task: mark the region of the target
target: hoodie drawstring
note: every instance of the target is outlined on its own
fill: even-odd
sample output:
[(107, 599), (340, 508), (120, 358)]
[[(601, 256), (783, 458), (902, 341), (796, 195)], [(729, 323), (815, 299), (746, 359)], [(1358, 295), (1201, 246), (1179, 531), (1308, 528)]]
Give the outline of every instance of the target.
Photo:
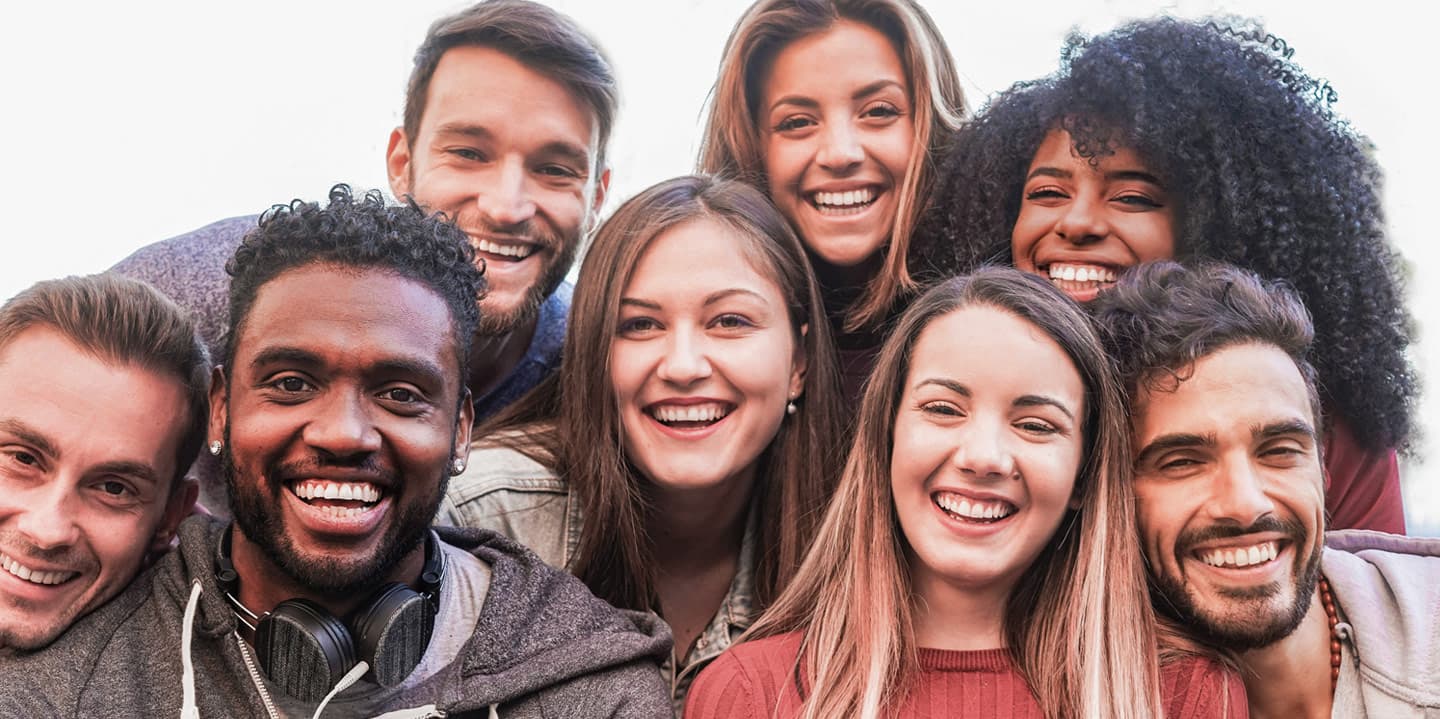
[(182, 635), (182, 689), (183, 697), (181, 719), (199, 719), (200, 715), (196, 701), (195, 676), (192, 655), (193, 625), (202, 589), (199, 580), (192, 582), (192, 590), (184, 612)]
[(499, 719), (498, 709), (497, 711), (498, 704), (491, 704), (489, 708), (489, 719)]
[(369, 664), (362, 660), (343, 676), (324, 698), (311, 718), (318, 719), (330, 701), (339, 693), (348, 688), (361, 678), (370, 669)]

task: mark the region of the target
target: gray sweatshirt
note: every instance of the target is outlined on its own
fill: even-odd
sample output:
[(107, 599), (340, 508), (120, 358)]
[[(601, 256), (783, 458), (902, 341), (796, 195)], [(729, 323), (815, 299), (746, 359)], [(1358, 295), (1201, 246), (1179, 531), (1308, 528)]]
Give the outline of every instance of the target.
[[(180, 546), (108, 604), (79, 621), (47, 649), (0, 660), (0, 717), (278, 717), (247, 646), (236, 632), (237, 620), (214, 578), (215, 550), (225, 523), (210, 517), (193, 517), (182, 524)], [(644, 614), (618, 610), (591, 595), (577, 579), (543, 564), (531, 552), (491, 532), (440, 528), (442, 539), (474, 554), (491, 567), (491, 582), (473, 635), (451, 664), (393, 698), (386, 717), (670, 717), (669, 693), (656, 667), (670, 652), (671, 639), (665, 625)]]

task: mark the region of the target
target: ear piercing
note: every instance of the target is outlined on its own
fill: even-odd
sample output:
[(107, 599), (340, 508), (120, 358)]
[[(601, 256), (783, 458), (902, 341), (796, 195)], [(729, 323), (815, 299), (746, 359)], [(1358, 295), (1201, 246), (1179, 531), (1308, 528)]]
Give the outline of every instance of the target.
[(219, 440), (214, 440), (209, 443), (208, 448), (209, 453), (213, 456), (218, 456), (222, 453), (223, 443)]
[(464, 459), (457, 458), (451, 461), (450, 472), (452, 476), (457, 476), (463, 473), (466, 467), (466, 463)]
[(798, 398), (798, 395), (792, 395), (786, 405), (786, 411), (788, 415), (794, 415), (798, 410), (795, 400)]

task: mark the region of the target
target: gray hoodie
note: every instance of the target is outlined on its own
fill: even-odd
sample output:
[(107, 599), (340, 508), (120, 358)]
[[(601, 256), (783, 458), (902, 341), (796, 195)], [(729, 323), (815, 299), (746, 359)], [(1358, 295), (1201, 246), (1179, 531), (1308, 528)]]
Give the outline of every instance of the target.
[(1343, 618), (1336, 631), (1344, 638), (1341, 673), (1336, 686), (1332, 717), (1350, 719), (1440, 718), (1440, 538), (1407, 537), (1363, 530), (1327, 532), (1322, 567)]
[[(545, 565), (527, 550), (491, 532), (439, 529), (444, 541), (473, 553), (491, 567), (490, 586), (472, 637), (450, 665), (395, 696), (387, 709), (396, 717), (670, 717), (669, 695), (656, 667), (670, 652), (669, 631), (651, 616), (616, 609), (592, 596), (579, 580)], [(0, 660), (0, 717), (263, 717), (275, 715), (268, 684), (263, 694), (250, 650), (236, 632), (237, 620), (214, 578), (215, 547), (227, 524), (210, 517), (194, 517), (182, 524), (180, 546), (108, 604), (78, 622), (46, 650)]]

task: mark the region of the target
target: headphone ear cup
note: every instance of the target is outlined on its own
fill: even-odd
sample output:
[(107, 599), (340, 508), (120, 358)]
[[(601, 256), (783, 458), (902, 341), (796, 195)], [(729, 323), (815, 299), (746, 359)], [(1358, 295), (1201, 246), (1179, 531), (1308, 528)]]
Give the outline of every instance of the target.
[(279, 604), (257, 624), (255, 639), (257, 658), (264, 675), (287, 695), (309, 703), (319, 702), (357, 661), (354, 643), (344, 624), (317, 604), (307, 599), (292, 599)]
[(371, 665), (373, 681), (384, 687), (394, 687), (403, 682), (419, 664), (428, 646), (434, 626), (434, 612), (430, 597), (399, 583), (388, 583), (361, 604), (349, 622), (354, 638), (358, 657)]

